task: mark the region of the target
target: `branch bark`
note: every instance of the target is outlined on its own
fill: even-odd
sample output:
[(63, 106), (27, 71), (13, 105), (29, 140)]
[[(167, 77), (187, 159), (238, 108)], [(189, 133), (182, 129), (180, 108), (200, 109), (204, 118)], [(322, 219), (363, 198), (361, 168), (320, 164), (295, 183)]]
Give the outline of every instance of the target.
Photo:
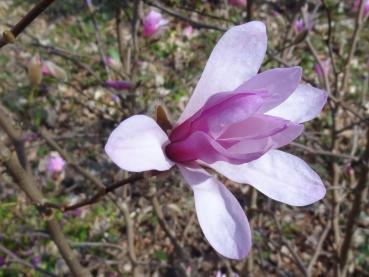
[[(46, 9), (56, 0), (44, 0), (40, 2), (35, 6), (9, 31), (8, 30), (8, 34), (10, 33), (15, 38), (20, 34), (22, 33), (25, 28), (29, 25)], [(4, 32), (3, 36), (0, 40), (0, 48), (9, 43), (9, 42), (6, 38), (5, 32)]]

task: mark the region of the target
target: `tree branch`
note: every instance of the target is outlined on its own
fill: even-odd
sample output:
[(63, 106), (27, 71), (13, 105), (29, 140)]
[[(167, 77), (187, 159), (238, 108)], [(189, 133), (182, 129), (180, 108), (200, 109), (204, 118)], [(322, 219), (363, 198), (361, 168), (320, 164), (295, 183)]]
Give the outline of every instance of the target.
[[(40, 2), (35, 6), (9, 31), (8, 30), (8, 35), (10, 31), (10, 34), (15, 38), (29, 25), (47, 8), (56, 0), (44, 0)], [(6, 39), (6, 33), (4, 32), (3, 36), (0, 40), (0, 48), (9, 43), (8, 39)]]

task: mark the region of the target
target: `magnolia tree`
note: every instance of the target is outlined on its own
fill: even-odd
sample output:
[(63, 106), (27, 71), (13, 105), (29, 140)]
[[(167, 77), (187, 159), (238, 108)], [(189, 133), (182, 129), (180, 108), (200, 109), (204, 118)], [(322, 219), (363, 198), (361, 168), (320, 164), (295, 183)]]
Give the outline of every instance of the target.
[(368, 214), (366, 207), (369, 167), (369, 130), (368, 99), (369, 75), (368, 37), (364, 30), (368, 20), (369, 1), (187, 1), (66, 1), (43, 0), (32, 4), (14, 0), (5, 2), (0, 6), (2, 35), (0, 39), (0, 56), (3, 70), (0, 95), (1, 163), (0, 213), (2, 217), (0, 232), (0, 273), (5, 276), (40, 276), (248, 276), (271, 275), (294, 276), (361, 276), (369, 266), (367, 243)]

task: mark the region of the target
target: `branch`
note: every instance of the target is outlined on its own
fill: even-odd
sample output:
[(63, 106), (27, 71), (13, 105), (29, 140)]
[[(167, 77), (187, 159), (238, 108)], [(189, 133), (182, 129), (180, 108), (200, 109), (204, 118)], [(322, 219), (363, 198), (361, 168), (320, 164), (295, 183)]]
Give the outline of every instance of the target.
[(317, 260), (321, 252), (323, 244), (326, 239), (329, 232), (332, 226), (330, 222), (329, 222), (321, 235), (317, 245), (313, 256), (308, 266), (307, 271), (309, 276), (312, 276), (312, 271), (313, 267)]
[(15, 38), (29, 25), (47, 8), (56, 0), (44, 0), (40, 2), (29, 11), (10, 31), (4, 32), (3, 36), (0, 40), (0, 48), (3, 48), (2, 47), (10, 42), (6, 37), (7, 35), (11, 35)]
[(22, 167), (28, 170), (28, 162), (26, 157), (26, 153), (24, 145), (24, 142), (22, 138), (21, 132), (13, 127), (5, 110), (0, 106), (0, 128), (2, 128), (8, 135), (11, 141), (15, 148), (15, 150), (19, 159), (20, 164), (21, 163)]
[[(34, 177), (29, 172), (25, 171), (19, 163), (17, 158), (11, 154), (4, 144), (0, 142), (0, 158), (21, 189), (24, 191), (33, 204), (39, 206), (43, 204), (44, 200), (43, 196), (36, 184)], [(59, 224), (53, 217), (52, 213), (49, 209), (43, 210), (39, 211), (44, 215), (48, 231), (52, 239), (56, 245), (69, 268), (73, 276), (84, 277), (88, 277), (92, 276), (86, 269), (81, 266), (73, 251), (70, 247), (66, 238), (62, 232), (62, 228)]]
[(342, 92), (345, 92), (347, 88), (349, 77), (348, 79), (349, 75), (350, 63), (355, 53), (358, 40), (361, 29), (365, 20), (364, 19), (364, 4), (365, 0), (361, 0), (360, 3), (360, 7), (357, 14), (355, 21), (355, 28), (350, 42), (350, 46), (349, 53), (347, 57), (344, 66), (344, 68), (342, 86)]
[(358, 218), (360, 214), (363, 201), (363, 197), (366, 193), (364, 191), (368, 189), (369, 169), (369, 127), (367, 130), (367, 139), (365, 152), (363, 155), (360, 173), (357, 185), (354, 190), (354, 199), (352, 207), (348, 217), (348, 220), (346, 226), (346, 233), (341, 247), (340, 256), (340, 269), (343, 271), (346, 266), (347, 261), (351, 243), (352, 239), (354, 233)]

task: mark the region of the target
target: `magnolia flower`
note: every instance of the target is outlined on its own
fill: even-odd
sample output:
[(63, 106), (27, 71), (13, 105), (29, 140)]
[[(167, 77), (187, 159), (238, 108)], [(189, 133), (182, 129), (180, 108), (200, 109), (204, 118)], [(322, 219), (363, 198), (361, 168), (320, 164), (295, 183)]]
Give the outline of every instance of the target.
[(67, 79), (67, 74), (65, 70), (51, 61), (46, 61), (42, 63), (42, 72), (44, 76), (46, 76), (53, 77), (58, 79), (65, 80)]
[(121, 69), (121, 62), (109, 56), (108, 56), (104, 58), (105, 61), (107, 65), (108, 65), (116, 71), (118, 71), (118, 73)]
[(247, 0), (228, 0), (228, 3), (233, 6), (238, 7), (243, 7), (247, 5)]
[(205, 169), (211, 168), (235, 182), (251, 185), (272, 199), (295, 206), (309, 205), (321, 199), (325, 194), (326, 190), (319, 176), (303, 161), (297, 157), (276, 149), (289, 143), (303, 132), (303, 122), (310, 120), (319, 114), (328, 97), (325, 92), (311, 86), (300, 84), (302, 72), (301, 67), (277, 68), (258, 74), (267, 46), (266, 28), (262, 22), (255, 21), (229, 29), (218, 42), (212, 52), (200, 79), (184, 111), (168, 136), (151, 117), (143, 115), (135, 115), (123, 121), (111, 134), (105, 147), (106, 154), (122, 169), (135, 172), (154, 170), (165, 171), (176, 166), (193, 191), (197, 217), (204, 235), (215, 250), (225, 257), (236, 259), (241, 259), (247, 255), (251, 246), (251, 232), (247, 218), (241, 206), (225, 185)]
[(310, 31), (312, 29), (313, 25), (313, 19), (312, 15), (308, 15), (308, 17), (307, 22), (308, 20), (307, 26), (305, 26), (305, 23), (303, 19), (296, 19), (293, 24), (293, 28), (296, 33), (299, 33), (305, 30), (305, 29)]
[(64, 170), (66, 163), (63, 158), (59, 156), (60, 155), (56, 153), (52, 153), (48, 159), (47, 162), (46, 167), (47, 175), (51, 177), (53, 180), (57, 180), (59, 176)]
[(328, 74), (331, 68), (330, 61), (329, 59), (328, 59), (321, 62), (322, 63), (322, 67), (317, 63), (314, 64), (314, 70), (318, 76), (319, 77), (323, 77), (323, 72), (327, 74)]
[(188, 26), (184, 28), (183, 32), (184, 36), (186, 36), (188, 38), (192, 35), (193, 31), (193, 27), (190, 25), (188, 25)]
[[(369, 0), (364, 0), (363, 15), (366, 16), (369, 12)], [(359, 10), (360, 4), (360, 0), (355, 0), (354, 4), (352, 8), (352, 12), (357, 12)]]
[(133, 84), (131, 82), (119, 80), (107, 80), (106, 82), (105, 80), (105, 85), (108, 87), (118, 90), (128, 90), (132, 88), (133, 86)]
[(145, 17), (143, 20), (143, 34), (145, 37), (149, 37), (155, 34), (160, 30), (162, 26), (166, 25), (169, 21), (165, 19), (163, 19), (161, 14), (160, 13), (153, 10), (151, 10)]

